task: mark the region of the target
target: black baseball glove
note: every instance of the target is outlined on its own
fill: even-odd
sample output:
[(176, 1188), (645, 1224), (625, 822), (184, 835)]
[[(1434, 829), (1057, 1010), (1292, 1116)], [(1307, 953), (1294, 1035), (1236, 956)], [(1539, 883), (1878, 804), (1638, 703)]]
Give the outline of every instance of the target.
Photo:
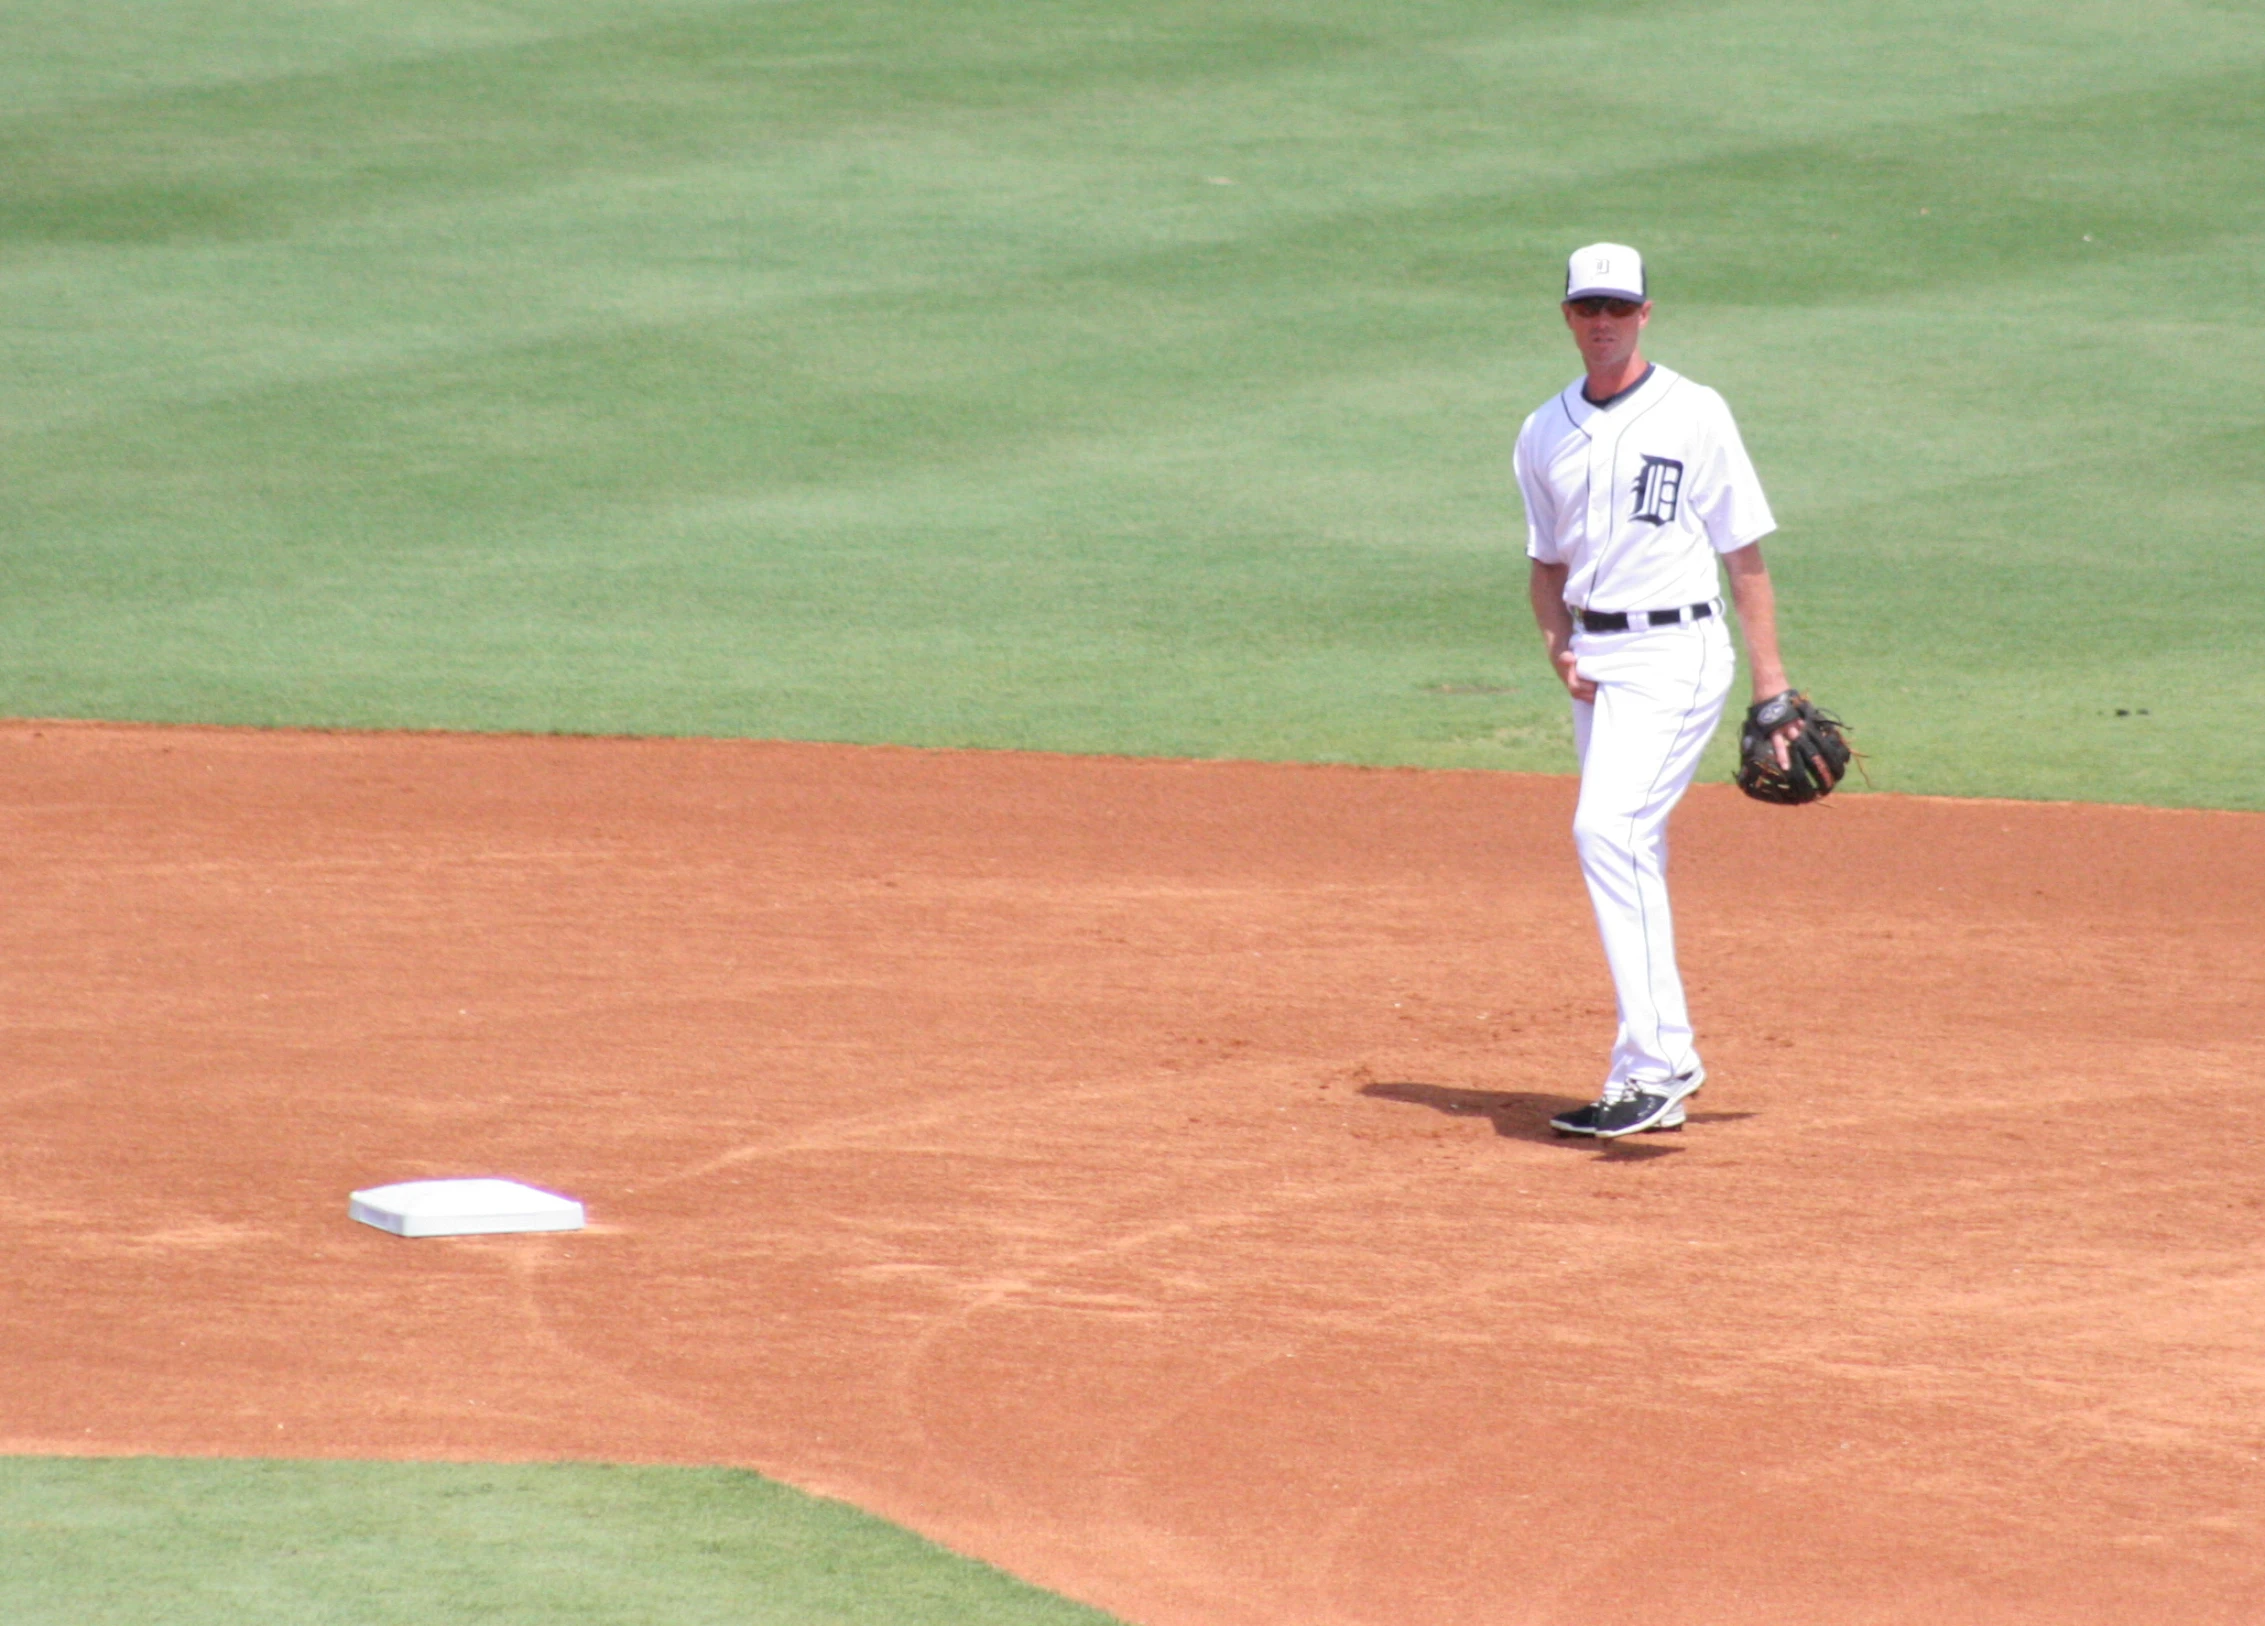
[[(1737, 785), (1745, 794), (1760, 801), (1788, 805), (1806, 804), (1828, 795), (1843, 778), (1853, 755), (1837, 718), (1814, 707), (1801, 692), (1790, 690), (1749, 707), (1741, 732)], [(1787, 745), (1788, 766), (1779, 766), (1773, 735), (1796, 720), (1803, 726)]]

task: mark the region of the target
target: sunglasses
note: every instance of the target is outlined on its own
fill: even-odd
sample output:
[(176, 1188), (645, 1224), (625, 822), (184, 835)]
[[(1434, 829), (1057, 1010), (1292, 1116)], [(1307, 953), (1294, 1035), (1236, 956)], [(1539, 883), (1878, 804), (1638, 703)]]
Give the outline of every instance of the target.
[(1602, 297), (1585, 297), (1565, 301), (1566, 307), (1582, 317), (1594, 317), (1607, 314), (1617, 318), (1625, 318), (1641, 310), (1643, 302), (1620, 298)]

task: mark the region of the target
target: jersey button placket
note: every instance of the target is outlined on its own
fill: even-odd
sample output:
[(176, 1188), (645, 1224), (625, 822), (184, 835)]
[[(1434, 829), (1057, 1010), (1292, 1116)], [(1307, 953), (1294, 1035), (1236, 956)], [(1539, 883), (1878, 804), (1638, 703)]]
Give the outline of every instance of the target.
[[(1611, 520), (1613, 489), (1613, 471), (1619, 435), (1592, 421), (1589, 460), (1589, 496), (1587, 528), (1595, 559), (1600, 563), (1611, 538)], [(1622, 606), (1599, 606), (1608, 609)]]

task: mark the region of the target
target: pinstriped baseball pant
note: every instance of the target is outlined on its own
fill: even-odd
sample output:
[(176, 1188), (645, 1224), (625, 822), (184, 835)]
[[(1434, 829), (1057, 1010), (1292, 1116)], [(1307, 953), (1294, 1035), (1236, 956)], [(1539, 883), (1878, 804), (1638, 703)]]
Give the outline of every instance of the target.
[(1577, 633), (1573, 645), (1579, 672), (1598, 685), (1594, 702), (1573, 701), (1573, 722), (1582, 778), (1573, 834), (1617, 995), (1618, 1031), (1607, 1080), (1662, 1081), (1701, 1067), (1676, 956), (1666, 876), (1668, 818), (1696, 773), (1701, 752), (1721, 718), (1736, 667), (1731, 640), (1720, 615), (1709, 620), (1623, 633)]

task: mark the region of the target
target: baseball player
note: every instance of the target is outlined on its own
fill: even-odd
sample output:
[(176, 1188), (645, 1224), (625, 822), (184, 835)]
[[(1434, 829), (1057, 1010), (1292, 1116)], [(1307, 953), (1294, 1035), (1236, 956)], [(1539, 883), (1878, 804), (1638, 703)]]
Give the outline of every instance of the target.
[[(1515, 468), (1527, 515), (1531, 602), (1550, 662), (1570, 694), (1581, 784), (1573, 834), (1617, 995), (1618, 1032), (1599, 1099), (1551, 1120), (1558, 1133), (1608, 1138), (1682, 1126), (1686, 1100), (1705, 1080), (1677, 964), (1665, 872), (1668, 816), (1688, 786), (1732, 688), (1735, 660), (1718, 583), (1719, 557), (1739, 614), (1757, 701), (1789, 689), (1777, 646), (1773, 589), (1758, 543), (1776, 524), (1727, 406), (1719, 394), (1643, 357), (1641, 339), (1652, 312), (1641, 255), (1623, 244), (1595, 243), (1569, 258), (1562, 314), (1583, 360), (1584, 376), (1527, 418), (1516, 443)], [(1798, 723), (1774, 737), (1781, 762)]]

